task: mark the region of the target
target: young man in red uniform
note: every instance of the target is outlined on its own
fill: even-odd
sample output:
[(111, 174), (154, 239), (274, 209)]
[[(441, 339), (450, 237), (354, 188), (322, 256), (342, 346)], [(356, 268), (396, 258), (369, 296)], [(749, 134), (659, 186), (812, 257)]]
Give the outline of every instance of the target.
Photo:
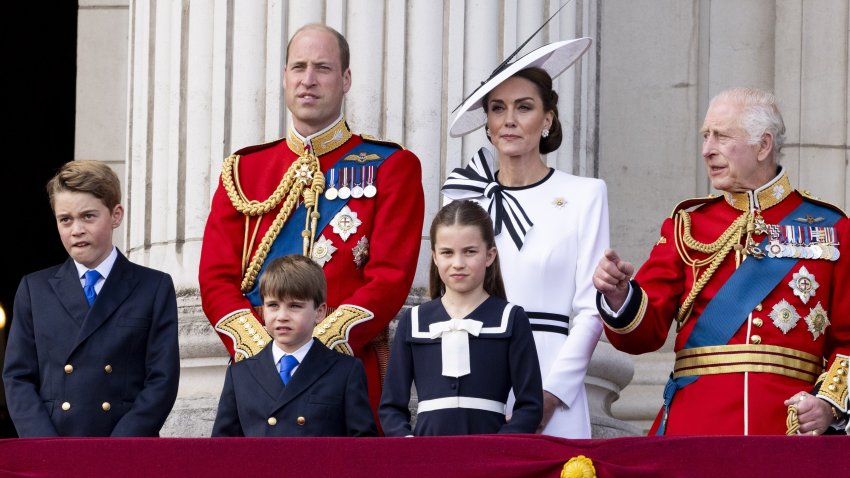
[(239, 150), (224, 161), (219, 189), (214, 196), (206, 227), (200, 263), (199, 278), (203, 310), (236, 361), (259, 352), (270, 340), (262, 325), (262, 304), (257, 288), (264, 265), (274, 258), (294, 253), (305, 254), (322, 266), (328, 282), (328, 316), (314, 329), (314, 335), (328, 347), (360, 358), (366, 368), (370, 400), (374, 410), (381, 396), (381, 364), (386, 358), (386, 327), (404, 303), (411, 286), (417, 262), (424, 210), (419, 158), (398, 145), (351, 133), (342, 113), (343, 99), (351, 84), (348, 44), (342, 35), (325, 25), (311, 24), (298, 30), (288, 44), (284, 79), (285, 100), (293, 121), (285, 139)]
[[(657, 350), (665, 341), (673, 321), (677, 322), (676, 364), (664, 392), (664, 404), (649, 434), (782, 434), (787, 432), (814, 435), (843, 429), (848, 409), (847, 376), (850, 347), (850, 253), (850, 221), (839, 209), (794, 190), (777, 158), (784, 140), (785, 126), (772, 94), (753, 89), (737, 88), (721, 92), (710, 104), (703, 127), (703, 154), (712, 186), (724, 195), (682, 202), (662, 225), (660, 238), (637, 275), (630, 281), (634, 267), (609, 249), (594, 274), (599, 310), (606, 324), (606, 336), (617, 349), (635, 354)], [(789, 404), (796, 406), (797, 420), (787, 421)]]

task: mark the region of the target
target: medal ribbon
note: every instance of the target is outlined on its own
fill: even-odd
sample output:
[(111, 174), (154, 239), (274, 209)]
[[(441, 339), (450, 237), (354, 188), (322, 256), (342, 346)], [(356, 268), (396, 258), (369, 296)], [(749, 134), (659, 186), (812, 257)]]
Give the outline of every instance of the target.
[(507, 230), (518, 250), (522, 248), (524, 240), (533, 223), (523, 209), (518, 200), (500, 185), (496, 180), (492, 171), (493, 157), (491, 152), (485, 148), (481, 148), (465, 168), (456, 168), (448, 177), (441, 190), (445, 196), (453, 200), (474, 199), (485, 197), (491, 199), (487, 209), (493, 221), (495, 236), (499, 235), (503, 229)]
[(374, 183), (374, 166), (370, 165), (368, 166), (364, 166), (362, 167), (367, 169), (367, 176), (366, 174), (367, 179), (366, 181), (367, 185), (373, 185)]

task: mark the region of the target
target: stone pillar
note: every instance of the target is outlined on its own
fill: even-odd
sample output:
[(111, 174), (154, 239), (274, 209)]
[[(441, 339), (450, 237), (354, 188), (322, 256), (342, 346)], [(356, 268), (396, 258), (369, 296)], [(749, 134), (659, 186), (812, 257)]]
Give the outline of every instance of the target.
[(178, 292), (181, 377), (177, 403), (162, 432), (163, 436), (203, 436), (209, 434), (227, 359), (226, 353), (200, 309), (197, 281), (198, 260), (207, 212), (223, 151), (220, 140), (226, 136), (227, 108), (220, 100), (226, 83), (222, 78), (225, 62), (218, 57), (224, 49), (226, 2), (139, 2), (130, 3), (130, 112), (128, 124), (128, 208), (127, 241), (129, 257), (132, 261), (170, 272)]
[(850, 174), (848, 170), (848, 118), (850, 114), (848, 103), (848, 56), (848, 29), (850, 5), (846, 2), (778, 2), (776, 9), (775, 86), (786, 124), (787, 134), (782, 161), (798, 188), (811, 190), (814, 194), (847, 210), (850, 205)]

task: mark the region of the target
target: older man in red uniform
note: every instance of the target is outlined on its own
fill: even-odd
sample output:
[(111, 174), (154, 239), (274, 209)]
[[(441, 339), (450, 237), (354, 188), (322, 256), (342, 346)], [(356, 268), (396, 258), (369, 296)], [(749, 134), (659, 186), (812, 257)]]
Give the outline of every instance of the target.
[[(703, 155), (712, 185), (724, 195), (682, 202), (661, 227), (661, 236), (634, 280), (629, 280), (635, 268), (609, 249), (593, 276), (598, 292), (598, 307), (606, 325), (606, 336), (617, 349), (635, 354), (656, 350), (663, 345), (673, 322), (677, 324), (675, 367), (664, 393), (664, 404), (649, 434), (772, 434), (795, 433), (815, 435), (831, 430), (843, 430), (847, 412), (847, 376), (850, 345), (850, 256), (845, 249), (850, 242), (850, 220), (837, 208), (794, 190), (777, 160), (786, 130), (772, 94), (758, 90), (738, 88), (722, 92), (712, 100), (703, 125)], [(797, 419), (787, 410), (788, 405), (794, 405)]]
[(381, 363), (386, 357), (386, 327), (403, 304), (409, 292), (417, 262), (424, 210), (419, 158), (395, 144), (352, 134), (341, 112), (344, 96), (351, 86), (348, 45), (343, 36), (327, 26), (314, 24), (298, 29), (288, 45), (284, 77), (285, 99), (293, 121), (286, 139), (240, 150), (224, 161), (220, 185), (215, 194), (206, 227), (200, 265), (199, 279), (203, 310), (236, 361), (254, 354), (270, 342), (262, 324), (262, 303), (257, 290), (264, 264), (274, 257), (295, 253), (307, 255), (323, 266), (328, 284), (329, 315), (313, 332), (326, 346), (361, 358), (367, 372), (370, 400), (376, 408), (381, 392)]

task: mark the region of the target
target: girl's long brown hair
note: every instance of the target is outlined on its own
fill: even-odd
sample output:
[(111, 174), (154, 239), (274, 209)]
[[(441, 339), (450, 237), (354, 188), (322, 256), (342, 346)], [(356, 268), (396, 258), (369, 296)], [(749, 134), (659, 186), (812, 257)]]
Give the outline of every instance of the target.
[[(495, 247), (494, 226), (488, 214), (478, 203), (466, 200), (452, 202), (440, 209), (432, 222), (430, 229), (430, 238), (432, 253), (435, 253), (435, 243), (437, 230), (441, 227), (457, 225), (462, 226), (472, 226), (477, 227), (487, 248)], [(499, 263), (498, 253), (492, 264), (486, 268), (483, 288), (489, 294), (507, 300)], [(435, 263), (432, 258), (430, 267), (429, 294), (432, 299), (437, 299), (445, 293), (445, 285), (440, 277)]]

